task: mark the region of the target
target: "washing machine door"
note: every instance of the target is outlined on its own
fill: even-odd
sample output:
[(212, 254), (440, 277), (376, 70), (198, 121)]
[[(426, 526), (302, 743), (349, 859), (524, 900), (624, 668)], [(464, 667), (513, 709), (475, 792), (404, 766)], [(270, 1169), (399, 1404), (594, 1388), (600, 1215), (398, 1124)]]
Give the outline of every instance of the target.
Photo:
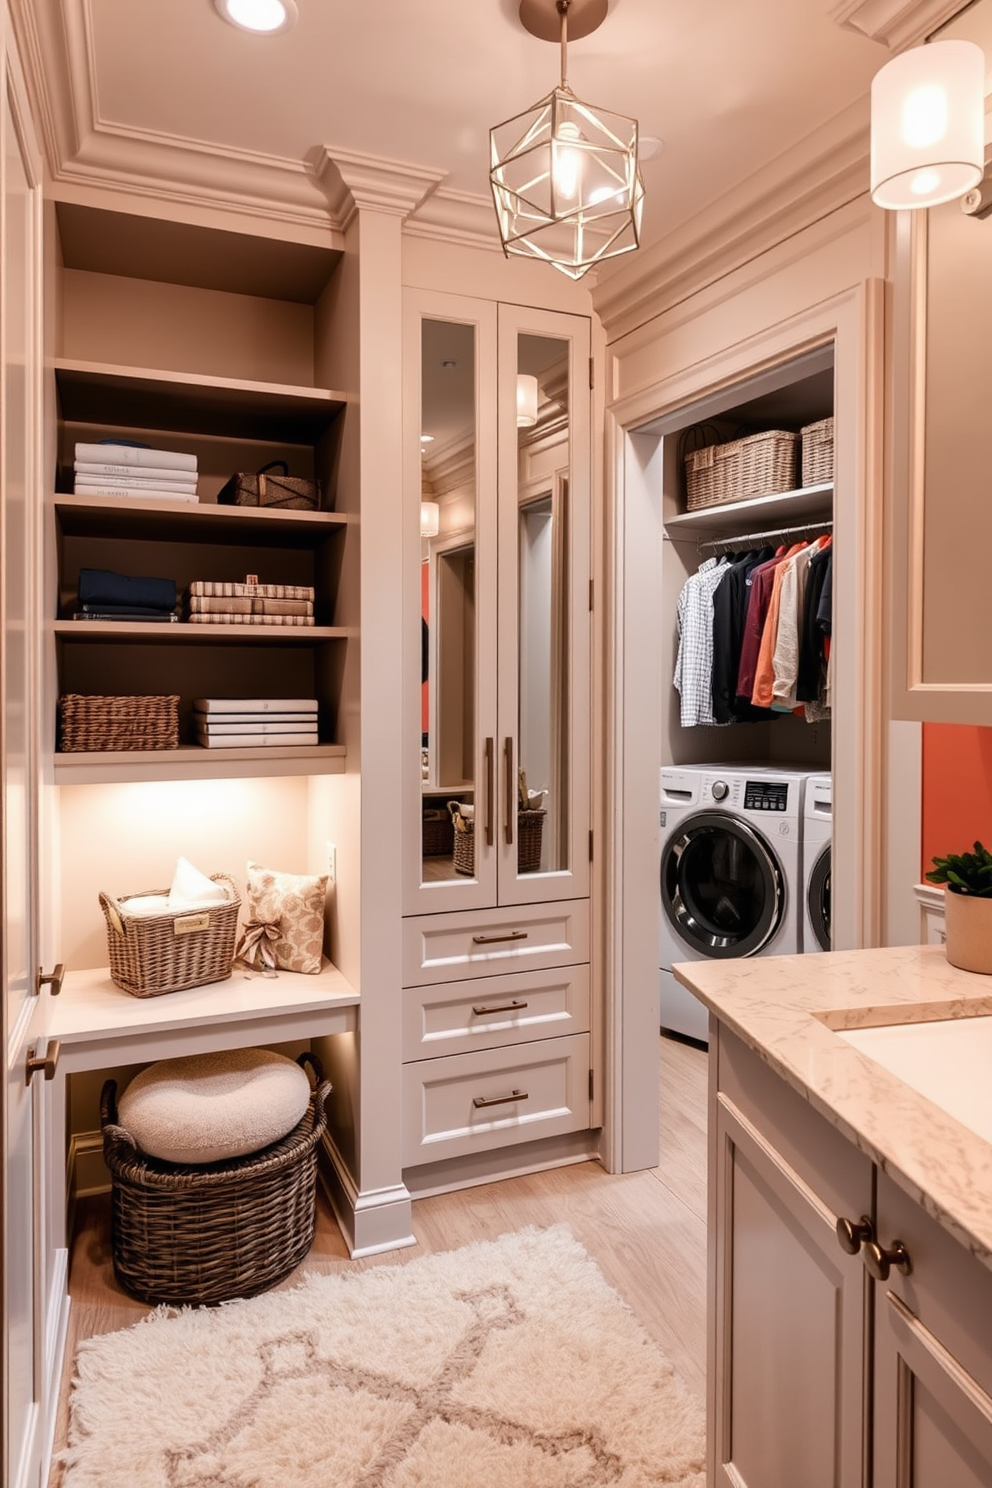
[(808, 918), (818, 945), (823, 952), (831, 950), (831, 847), (829, 843), (824, 846), (814, 864), (808, 880), (807, 895)]
[(665, 843), (661, 864), (661, 894), (663, 906), (679, 938), (695, 952), (708, 958), (744, 957), (759, 952), (779, 928), (785, 908), (785, 886), (781, 865), (768, 843), (744, 821), (720, 812), (702, 811), (687, 818)]

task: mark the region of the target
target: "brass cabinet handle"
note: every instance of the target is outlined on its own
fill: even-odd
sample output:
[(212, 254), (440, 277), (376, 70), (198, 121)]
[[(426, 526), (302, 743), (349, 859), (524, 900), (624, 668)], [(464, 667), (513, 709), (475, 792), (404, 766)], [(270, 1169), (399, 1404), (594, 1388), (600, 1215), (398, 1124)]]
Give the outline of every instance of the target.
[(512, 845), (514, 840), (514, 820), (516, 808), (517, 792), (513, 762), (513, 739), (507, 736), (504, 743), (505, 781), (505, 840), (507, 845)]
[(43, 986), (50, 985), (52, 996), (59, 995), (61, 991), (65, 973), (65, 963), (58, 963), (50, 973), (45, 973), (41, 967), (38, 968), (36, 979), (36, 989), (39, 994)]
[(527, 939), (529, 932), (519, 930), (515, 930), (508, 933), (492, 935), (477, 934), (473, 936), (473, 943), (481, 945), (501, 942), (516, 941)]
[(44, 1056), (29, 1055), (26, 1061), (26, 1082), (29, 1086), (33, 1077), (38, 1071), (43, 1071), (45, 1080), (49, 1081), (53, 1079), (55, 1075), (60, 1054), (60, 1041), (56, 1039), (48, 1041)]
[(480, 1097), (473, 1098), (473, 1106), (477, 1109), (481, 1109), (525, 1100), (529, 1098), (529, 1093), (515, 1090), (510, 1095), (490, 1098)]
[(485, 827), (485, 833), (486, 845), (492, 847), (494, 840), (494, 815), (495, 775), (494, 754), (495, 740), (491, 736), (485, 739), (486, 806)]
[(836, 1223), (836, 1234), (842, 1249), (850, 1255), (857, 1255), (863, 1244), (874, 1240), (874, 1229), (870, 1217), (862, 1215), (859, 1221), (843, 1217), (839, 1218)]
[(473, 1014), (479, 1016), (490, 1014), (523, 1010), (528, 1007), (527, 1001), (511, 1000), (510, 1002), (496, 1005), (477, 1005), (472, 1008)]
[(890, 1248), (884, 1249), (875, 1241), (866, 1242), (861, 1248), (865, 1264), (871, 1276), (878, 1281), (888, 1280), (890, 1269), (893, 1265), (905, 1275), (909, 1274), (912, 1268), (910, 1256), (903, 1241), (896, 1239)]

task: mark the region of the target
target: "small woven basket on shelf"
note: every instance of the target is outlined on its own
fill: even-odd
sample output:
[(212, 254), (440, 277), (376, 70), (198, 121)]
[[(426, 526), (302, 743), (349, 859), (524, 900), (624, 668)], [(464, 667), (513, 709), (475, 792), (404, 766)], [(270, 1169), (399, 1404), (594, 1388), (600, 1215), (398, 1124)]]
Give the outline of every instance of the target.
[(115, 1081), (105, 1082), (100, 1103), (104, 1158), (112, 1177), (112, 1256), (116, 1278), (128, 1293), (150, 1304), (201, 1305), (254, 1296), (283, 1280), (307, 1255), (314, 1236), (317, 1147), (326, 1126), (325, 1101), (331, 1090), (315, 1057), (304, 1052), (297, 1062), (309, 1065), (313, 1091), (305, 1116), (287, 1136), (258, 1152), (212, 1164), (180, 1165), (145, 1156), (117, 1119)]
[[(98, 897), (106, 919), (110, 973), (114, 984), (136, 997), (151, 997), (230, 978), (234, 960), (240, 899), (234, 881), (222, 873), (211, 878), (227, 890), (229, 901), (187, 913), (133, 914), (113, 896), (101, 891)], [(167, 896), (169, 890), (153, 890), (126, 897)]]
[[(533, 873), (539, 871), (541, 861), (544, 819), (547, 813), (544, 809), (517, 812), (518, 873)], [(454, 829), (453, 865), (456, 872), (469, 876), (474, 876), (474, 820), (460, 815), (454, 810), (458, 803), (451, 803)]]
[(687, 496), (686, 505), (688, 511), (749, 498), (786, 492), (794, 489), (796, 476), (796, 453), (799, 437), (797, 433), (775, 430), (755, 434), (722, 444), (712, 444), (689, 453), (684, 457)]
[(422, 850), (424, 856), (452, 855), (454, 843), (454, 827), (451, 816), (444, 810), (429, 808), (424, 810), (422, 820)]
[(802, 486), (808, 486), (832, 482), (834, 475), (834, 418), (830, 417), (806, 426), (801, 430), (801, 470)]
[(179, 741), (178, 695), (134, 696), (110, 696), (66, 694), (60, 698), (60, 729), (59, 748), (61, 752), (114, 751), (139, 751), (177, 749)]

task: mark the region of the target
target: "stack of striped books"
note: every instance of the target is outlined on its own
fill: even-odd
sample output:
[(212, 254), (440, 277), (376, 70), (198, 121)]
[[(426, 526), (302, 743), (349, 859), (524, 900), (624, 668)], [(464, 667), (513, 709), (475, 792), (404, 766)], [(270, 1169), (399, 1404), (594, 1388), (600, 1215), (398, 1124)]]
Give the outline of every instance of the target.
[(193, 701), (193, 718), (197, 743), (207, 748), (309, 745), (318, 744), (318, 704), (316, 699), (198, 698)]
[(314, 626), (314, 590), (311, 586), (220, 581), (192, 581), (189, 586), (187, 598), (187, 618), (190, 623), (278, 626)]
[(197, 458), (195, 454), (156, 449), (142, 445), (107, 443), (79, 443), (75, 445), (73, 494), (93, 497), (123, 495), (196, 504), (197, 500)]

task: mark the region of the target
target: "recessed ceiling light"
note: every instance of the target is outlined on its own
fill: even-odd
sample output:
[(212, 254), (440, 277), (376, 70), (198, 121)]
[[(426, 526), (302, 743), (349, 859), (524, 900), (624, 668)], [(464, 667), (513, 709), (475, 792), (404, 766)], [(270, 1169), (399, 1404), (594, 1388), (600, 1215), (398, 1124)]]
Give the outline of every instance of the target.
[(641, 134), (639, 138), (638, 157), (639, 161), (649, 161), (661, 153), (664, 148), (664, 141), (657, 137)]
[(215, 7), (223, 18), (240, 29), (271, 35), (286, 31), (294, 25), (298, 17), (295, 0), (214, 0)]

